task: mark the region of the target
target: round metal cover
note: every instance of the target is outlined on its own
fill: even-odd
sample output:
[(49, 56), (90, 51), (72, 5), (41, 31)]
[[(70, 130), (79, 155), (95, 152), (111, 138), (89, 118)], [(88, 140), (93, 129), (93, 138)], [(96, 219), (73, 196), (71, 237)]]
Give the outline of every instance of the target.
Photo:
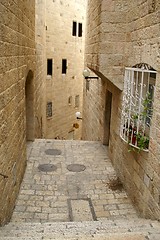
[(69, 171), (76, 172), (80, 172), (85, 170), (87, 168), (83, 165), (79, 164), (71, 164), (67, 166), (67, 168)]
[(38, 169), (43, 172), (50, 172), (58, 170), (57, 169), (57, 167), (55, 165), (51, 164), (42, 164), (38, 166)]
[(61, 155), (62, 151), (61, 153), (61, 150), (57, 149), (48, 149), (44, 151), (46, 152), (45, 153), (48, 155)]

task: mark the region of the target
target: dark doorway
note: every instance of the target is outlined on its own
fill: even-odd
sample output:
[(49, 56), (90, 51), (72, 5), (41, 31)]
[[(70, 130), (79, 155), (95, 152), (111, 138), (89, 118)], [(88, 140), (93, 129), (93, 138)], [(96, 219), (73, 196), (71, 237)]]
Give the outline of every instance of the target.
[(110, 130), (110, 124), (111, 114), (112, 98), (112, 94), (111, 92), (107, 90), (106, 93), (105, 106), (104, 121), (104, 129), (103, 144), (109, 146)]

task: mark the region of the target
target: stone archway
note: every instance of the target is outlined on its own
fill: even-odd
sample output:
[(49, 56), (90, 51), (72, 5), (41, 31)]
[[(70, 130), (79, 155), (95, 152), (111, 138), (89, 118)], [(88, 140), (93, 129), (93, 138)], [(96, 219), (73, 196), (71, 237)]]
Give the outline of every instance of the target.
[(25, 89), (25, 100), (26, 124), (26, 140), (29, 141), (33, 141), (34, 139), (34, 98), (33, 81), (33, 73), (30, 69), (29, 71), (26, 78)]

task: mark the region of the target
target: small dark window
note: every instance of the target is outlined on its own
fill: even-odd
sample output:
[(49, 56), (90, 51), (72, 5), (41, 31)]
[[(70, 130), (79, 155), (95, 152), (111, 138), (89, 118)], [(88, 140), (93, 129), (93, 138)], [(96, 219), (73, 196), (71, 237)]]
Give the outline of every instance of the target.
[(71, 105), (72, 103), (72, 96), (69, 96), (68, 100), (68, 104)]
[(76, 36), (77, 28), (77, 22), (73, 21), (72, 34), (74, 36)]
[(79, 100), (79, 95), (76, 95), (75, 98), (75, 107), (79, 107), (79, 103), (80, 99)]
[(52, 116), (52, 102), (47, 102), (47, 106), (46, 111), (47, 118), (53, 117)]
[(82, 37), (82, 23), (79, 23), (78, 32), (78, 37)]
[(52, 59), (47, 59), (47, 75), (52, 75)]
[(86, 81), (86, 92), (90, 90), (89, 89), (90, 85), (89, 86), (90, 81)]
[(62, 59), (62, 74), (66, 74), (67, 70), (67, 59)]

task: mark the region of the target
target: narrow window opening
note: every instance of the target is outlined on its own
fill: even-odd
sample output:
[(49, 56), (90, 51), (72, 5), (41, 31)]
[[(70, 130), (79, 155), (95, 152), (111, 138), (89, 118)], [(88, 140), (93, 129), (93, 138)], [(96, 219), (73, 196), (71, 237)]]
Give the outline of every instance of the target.
[(79, 106), (79, 100), (80, 102), (79, 97), (79, 95), (76, 95), (75, 98), (75, 107), (78, 108)]
[(82, 23), (79, 23), (78, 32), (78, 37), (82, 37)]
[(71, 105), (72, 105), (72, 96), (69, 96), (68, 100), (68, 104)]
[(47, 118), (51, 118), (52, 116), (52, 102), (47, 102), (46, 113)]
[(66, 74), (67, 70), (67, 59), (62, 59), (62, 74)]
[(72, 31), (72, 35), (75, 36), (76, 36), (77, 28), (77, 22), (73, 21)]
[(52, 77), (52, 71), (53, 73), (52, 68), (52, 59), (47, 59), (47, 75), (51, 75)]

